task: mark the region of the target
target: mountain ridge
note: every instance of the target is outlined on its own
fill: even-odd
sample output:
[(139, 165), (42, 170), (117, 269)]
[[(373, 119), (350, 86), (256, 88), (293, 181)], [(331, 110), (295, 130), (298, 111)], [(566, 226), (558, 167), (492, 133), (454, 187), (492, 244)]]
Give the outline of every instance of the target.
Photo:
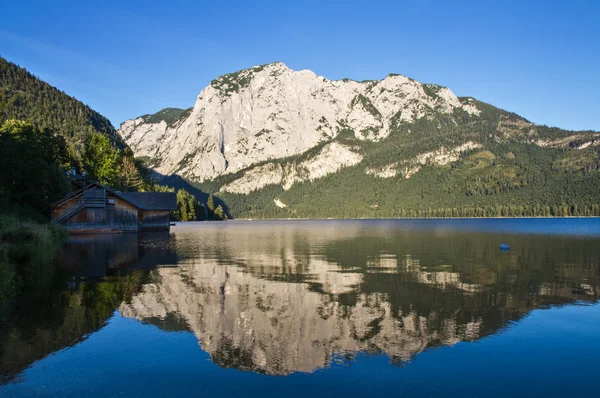
[[(305, 151), (324, 139), (335, 136), (343, 127), (345, 123), (369, 140), (380, 140), (389, 134), (389, 122), (404, 107), (403, 111), (395, 122), (410, 121), (417, 117), (422, 117), (426, 107), (440, 107), (439, 111), (448, 113), (454, 108), (461, 108), (476, 115), (477, 109), (469, 103), (462, 104), (448, 88), (433, 84), (423, 85), (414, 80), (398, 74), (390, 74), (381, 80), (358, 82), (349, 79), (329, 80), (308, 70), (293, 71), (280, 61), (226, 74), (215, 79), (200, 93), (186, 125), (184, 118), (161, 126), (159, 120), (151, 128), (143, 117), (126, 121), (120, 125), (119, 133), (133, 147), (135, 152), (157, 160), (154, 165), (162, 174), (177, 174), (197, 180), (210, 179), (224, 172), (236, 171), (252, 163), (280, 156), (280, 150), (283, 146), (285, 155), (294, 155)], [(186, 134), (187, 139), (193, 133), (205, 133), (204, 142), (209, 142), (216, 151), (209, 151), (209, 157), (218, 158), (209, 163), (180, 168), (180, 162), (195, 155), (192, 151), (185, 152), (180, 148), (158, 148), (159, 140), (169, 137), (168, 128), (179, 131), (175, 134)], [(278, 131), (289, 135), (287, 141), (257, 149), (249, 160), (231, 153), (237, 149), (244, 151), (253, 149), (237, 142), (246, 137), (267, 135), (267, 139), (276, 140)], [(378, 100), (371, 92), (375, 86), (382, 91), (376, 97), (389, 89), (396, 89), (403, 84), (405, 100), (389, 95), (396, 103), (390, 108), (385, 106), (386, 95), (376, 107), (371, 101)], [(283, 115), (286, 109), (273, 109), (278, 113), (260, 114), (258, 107), (270, 112), (269, 104), (279, 105), (279, 100), (285, 101), (290, 111)], [(227, 148), (220, 148), (223, 140), (215, 130), (219, 125), (226, 125), (225, 145), (234, 146), (227, 155)], [(264, 94), (267, 89), (274, 86), (279, 92)], [(224, 112), (221, 106), (234, 108), (231, 112)], [(139, 125), (145, 125), (149, 129), (140, 132)], [(424, 102), (410, 107), (409, 101)], [(218, 106), (211, 105), (214, 98), (218, 102)], [(216, 120), (210, 120), (210, 116), (216, 114)], [(293, 110), (302, 117), (294, 117)], [(262, 119), (255, 122), (252, 118)]]
[(504, 213), (535, 214), (580, 214), (573, 208), (563, 207), (580, 204), (590, 213), (600, 190), (600, 133), (592, 131), (571, 131), (534, 124), (515, 113), (503, 110), (470, 97), (457, 97), (450, 89), (434, 84), (423, 84), (401, 75), (391, 74), (378, 81), (329, 80), (308, 70), (293, 71), (280, 62), (255, 67), (219, 77), (202, 90), (189, 114), (173, 122), (147, 123), (142, 117), (124, 122), (118, 132), (137, 155), (146, 158), (159, 174), (182, 176), (204, 192), (217, 193), (235, 217), (394, 217), (406, 215), (463, 214), (500, 215)]

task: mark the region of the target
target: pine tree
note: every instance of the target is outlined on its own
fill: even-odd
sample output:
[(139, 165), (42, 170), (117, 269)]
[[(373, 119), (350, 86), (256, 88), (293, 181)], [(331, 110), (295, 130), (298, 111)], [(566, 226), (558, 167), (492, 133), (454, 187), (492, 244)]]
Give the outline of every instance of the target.
[(219, 205), (215, 210), (213, 219), (216, 220), (226, 220), (226, 217), (223, 210), (221, 205)]
[(213, 219), (214, 217), (215, 210), (214, 203), (214, 199), (212, 194), (210, 194), (208, 200), (207, 199), (208, 217), (209, 219)]

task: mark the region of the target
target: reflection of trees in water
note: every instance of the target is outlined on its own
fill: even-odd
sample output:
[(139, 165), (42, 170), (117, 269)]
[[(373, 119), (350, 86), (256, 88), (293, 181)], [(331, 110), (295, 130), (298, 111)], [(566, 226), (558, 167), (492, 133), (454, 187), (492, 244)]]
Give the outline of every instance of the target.
[(393, 363), (403, 363), (427, 348), (475, 340), (499, 330), (538, 306), (568, 303), (578, 300), (596, 300), (598, 295), (600, 249), (597, 240), (532, 236), (520, 236), (511, 253), (500, 253), (497, 244), (507, 237), (491, 234), (465, 234), (444, 236), (425, 232), (383, 234), (354, 231), (308, 235), (298, 231), (236, 231), (216, 231), (213, 235), (177, 234), (177, 247), (189, 257), (178, 269), (160, 269), (160, 283), (148, 286), (120, 309), (124, 315), (141, 319), (165, 317), (174, 314), (185, 320), (203, 348), (222, 366), (273, 374), (285, 374), (295, 371), (311, 371), (329, 364), (333, 358), (358, 352), (388, 355)]
[(18, 314), (6, 325), (0, 329), (0, 385), (10, 381), (33, 362), (61, 349), (72, 346), (84, 340), (86, 336), (104, 326), (115, 310), (123, 302), (128, 302), (144, 283), (151, 282), (150, 271), (143, 270), (131, 273), (123, 277), (110, 277), (101, 282), (89, 282), (66, 280), (54, 288), (49, 296), (27, 308), (18, 308)]
[[(447, 234), (428, 231), (401, 231), (361, 228), (243, 227), (178, 227), (177, 235), (115, 235), (76, 237), (57, 260), (73, 276), (59, 278), (47, 296), (22, 302), (12, 321), (0, 329), (0, 383), (11, 381), (34, 361), (60, 349), (74, 345), (104, 325), (117, 308), (124, 315), (167, 330), (189, 330), (196, 335), (202, 348), (221, 366), (272, 374), (286, 374), (296, 371), (310, 372), (335, 362), (349, 362), (359, 353), (388, 356), (393, 364), (402, 365), (427, 348), (475, 340), (498, 331), (537, 307), (598, 299), (600, 248), (597, 239), (462, 233)], [(503, 254), (498, 250), (499, 241), (509, 243), (513, 250)], [(179, 263), (178, 267), (149, 269)]]
[[(61, 349), (75, 345), (92, 333), (103, 327), (120, 304), (130, 301), (143, 285), (153, 282), (151, 270), (138, 269), (157, 265), (162, 260), (174, 257), (168, 249), (169, 236), (152, 235), (139, 237), (135, 234), (88, 236), (71, 237), (68, 245), (57, 254), (57, 261), (62, 271), (44, 295), (24, 297), (16, 303), (17, 307), (8, 323), (0, 325), (0, 385), (18, 379), (18, 375), (33, 362)], [(80, 276), (90, 276), (92, 280)]]

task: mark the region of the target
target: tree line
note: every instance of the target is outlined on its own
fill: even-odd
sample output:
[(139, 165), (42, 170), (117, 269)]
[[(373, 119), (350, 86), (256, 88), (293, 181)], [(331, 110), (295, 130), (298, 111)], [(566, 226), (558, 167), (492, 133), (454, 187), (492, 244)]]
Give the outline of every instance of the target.
[(43, 129), (48, 128), (68, 139), (70, 151), (75, 153), (88, 132), (95, 132), (106, 135), (115, 143), (122, 143), (110, 121), (86, 105), (36, 77), (23, 68), (0, 57), (0, 121), (11, 119), (17, 119), (31, 122), (36, 128)]
[(265, 208), (247, 209), (239, 214), (241, 218), (275, 219), (298, 218), (324, 218), (328, 217), (345, 218), (478, 218), (501, 217), (600, 217), (600, 205), (570, 205), (564, 204), (555, 206), (531, 205), (508, 205), (488, 207), (435, 208), (398, 208), (391, 211), (374, 211), (369, 213), (362, 211), (344, 211), (327, 215), (319, 212), (309, 213), (299, 213), (293, 210), (273, 207)]
[[(214, 198), (211, 194), (208, 198), (206, 206), (200, 202), (197, 198), (186, 190), (182, 188), (177, 190), (177, 205), (178, 209), (172, 212), (171, 215), (172, 219), (179, 221), (203, 221), (208, 220), (223, 221), (228, 219), (221, 205), (219, 205), (215, 208)], [(153, 189), (158, 192), (175, 192), (175, 189), (171, 187), (156, 184)]]
[[(76, 188), (69, 179), (70, 174), (85, 173), (88, 180), (94, 180), (115, 190), (147, 192), (154, 191), (175, 191), (157, 184), (150, 171), (142, 162), (134, 158), (130, 148), (121, 149), (101, 133), (89, 133), (85, 138), (81, 155), (70, 154), (65, 138), (49, 129), (39, 129), (31, 123), (17, 120), (8, 120), (0, 125), (0, 213), (6, 213), (17, 208), (42, 219), (44, 214), (48, 214), (51, 204), (62, 197), (71, 190)], [(214, 207), (214, 199), (210, 196), (207, 210), (192, 194), (181, 188), (177, 193), (178, 209), (172, 213), (172, 219), (182, 221), (205, 220), (224, 220), (226, 217), (221, 206)]]

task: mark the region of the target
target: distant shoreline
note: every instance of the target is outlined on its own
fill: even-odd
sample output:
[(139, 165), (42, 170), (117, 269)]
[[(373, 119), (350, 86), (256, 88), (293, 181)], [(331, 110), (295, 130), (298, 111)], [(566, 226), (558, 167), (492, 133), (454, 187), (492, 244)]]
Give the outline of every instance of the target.
[(236, 218), (227, 220), (228, 222), (235, 221), (319, 221), (352, 220), (454, 220), (478, 220), (501, 219), (524, 219), (522, 220), (531, 219), (600, 219), (600, 216), (538, 216), (516, 217), (495, 216), (497, 217), (402, 217), (362, 218), (259, 218), (255, 219), (249, 218)]

